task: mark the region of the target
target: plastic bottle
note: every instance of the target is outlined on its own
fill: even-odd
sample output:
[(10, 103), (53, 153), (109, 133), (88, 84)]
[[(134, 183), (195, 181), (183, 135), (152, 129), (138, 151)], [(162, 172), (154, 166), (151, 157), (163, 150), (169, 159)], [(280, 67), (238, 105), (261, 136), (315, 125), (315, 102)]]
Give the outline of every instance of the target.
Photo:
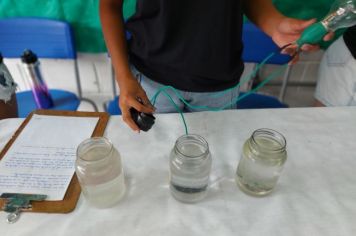
[(53, 101), (49, 92), (46, 84), (42, 76), (40, 68), (40, 63), (37, 57), (37, 55), (30, 50), (25, 50), (21, 57), (22, 61), (23, 69), (24, 74), (27, 81), (30, 84), (36, 104), (38, 109), (47, 109), (53, 107)]

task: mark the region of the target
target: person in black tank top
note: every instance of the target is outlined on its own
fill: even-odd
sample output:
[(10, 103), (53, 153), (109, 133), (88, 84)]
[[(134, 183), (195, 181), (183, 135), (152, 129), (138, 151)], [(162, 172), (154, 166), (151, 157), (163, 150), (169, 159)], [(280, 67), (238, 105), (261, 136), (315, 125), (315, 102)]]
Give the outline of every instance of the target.
[[(237, 84), (244, 68), (241, 56), (243, 48), (241, 34), (244, 14), (267, 34), (280, 46), (295, 41), (306, 27), (313, 23), (313, 20), (306, 21), (289, 18), (284, 16), (276, 10), (271, 1), (263, 0), (224, 0), (220, 1), (208, 0), (136, 0), (136, 11), (124, 24), (122, 12), (123, 0), (100, 0), (100, 16), (104, 35), (112, 60), (120, 90), (120, 106), (124, 121), (135, 131), (140, 130), (131, 118), (129, 110), (132, 107), (139, 111), (150, 113), (154, 112), (154, 108), (150, 103), (144, 90), (131, 71), (130, 66), (132, 66), (150, 80), (155, 83), (172, 86), (181, 91), (199, 94), (217, 92), (231, 87)], [(318, 46), (304, 45), (303, 50), (315, 50)], [(209, 99), (203, 99), (200, 105), (209, 105)], [(126, 42), (125, 31), (130, 33), (131, 37)], [(286, 53), (294, 53), (294, 49), (288, 49)], [(138, 97), (143, 104), (137, 101)]]

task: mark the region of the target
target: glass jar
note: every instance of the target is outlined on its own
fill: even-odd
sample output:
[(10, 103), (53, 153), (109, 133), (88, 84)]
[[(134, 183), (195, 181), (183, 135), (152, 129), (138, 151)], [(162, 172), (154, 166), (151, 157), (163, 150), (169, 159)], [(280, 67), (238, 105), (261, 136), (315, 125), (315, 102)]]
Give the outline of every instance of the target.
[(95, 137), (83, 141), (78, 147), (77, 152), (77, 157), (75, 166), (78, 179), (81, 186), (84, 197), (92, 206), (99, 208), (104, 208), (112, 206), (118, 202), (124, 195), (125, 191), (125, 185), (123, 169), (122, 167), (120, 154), (109, 140), (103, 137)]
[(269, 194), (273, 189), (277, 182), (287, 157), (286, 146), (286, 141), (283, 135), (271, 129), (259, 129), (254, 131), (251, 137), (244, 144), (241, 158), (238, 165), (236, 173), (236, 180), (241, 190), (249, 194), (257, 196), (261, 196)]
[(201, 136), (193, 134), (181, 136), (176, 142), (174, 147), (170, 155), (170, 190), (174, 198), (182, 202), (191, 203), (201, 200), (206, 196), (209, 181), (209, 177), (211, 169), (212, 161), (207, 142)]

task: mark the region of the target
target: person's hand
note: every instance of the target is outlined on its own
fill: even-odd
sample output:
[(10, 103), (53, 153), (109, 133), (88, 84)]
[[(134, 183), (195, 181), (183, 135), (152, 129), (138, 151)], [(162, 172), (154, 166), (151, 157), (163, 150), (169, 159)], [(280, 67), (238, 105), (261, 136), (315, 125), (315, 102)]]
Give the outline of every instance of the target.
[[(285, 17), (283, 17), (276, 26), (272, 35), (272, 39), (280, 48), (290, 43), (294, 43), (301, 35), (304, 30), (305, 29), (312, 24), (316, 22), (316, 19), (306, 20), (301, 20)], [(297, 49), (297, 45), (292, 45), (282, 50), (282, 54), (288, 54), (291, 56), (295, 55)], [(301, 47), (302, 52), (303, 51), (311, 52), (319, 50), (319, 45), (312, 45), (306, 44)], [(333, 33), (328, 33), (324, 38), (325, 41), (331, 40), (333, 37)], [(291, 63), (295, 63), (298, 59), (298, 55), (296, 55)]]
[[(120, 93), (119, 106), (122, 112), (122, 117), (125, 123), (134, 131), (139, 132), (140, 130), (139, 128), (133, 120), (130, 113), (130, 108), (132, 107), (141, 112), (148, 113), (153, 113), (155, 109), (150, 102), (145, 92), (137, 80), (134, 77), (124, 80), (119, 86), (120, 88)], [(141, 99), (142, 103), (139, 102)]]

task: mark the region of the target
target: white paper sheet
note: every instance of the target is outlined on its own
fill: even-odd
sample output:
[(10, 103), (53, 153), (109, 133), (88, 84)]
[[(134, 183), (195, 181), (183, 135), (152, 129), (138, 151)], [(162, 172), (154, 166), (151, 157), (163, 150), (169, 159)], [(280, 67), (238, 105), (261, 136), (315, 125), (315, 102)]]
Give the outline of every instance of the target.
[(94, 130), (99, 118), (83, 117), (68, 117), (56, 116), (34, 115), (30, 121), (24, 129), (0, 162), (0, 194), (5, 192), (14, 193), (48, 194), (47, 200), (62, 200), (75, 170), (74, 165), (76, 157), (76, 149), (82, 140), (90, 137)]

